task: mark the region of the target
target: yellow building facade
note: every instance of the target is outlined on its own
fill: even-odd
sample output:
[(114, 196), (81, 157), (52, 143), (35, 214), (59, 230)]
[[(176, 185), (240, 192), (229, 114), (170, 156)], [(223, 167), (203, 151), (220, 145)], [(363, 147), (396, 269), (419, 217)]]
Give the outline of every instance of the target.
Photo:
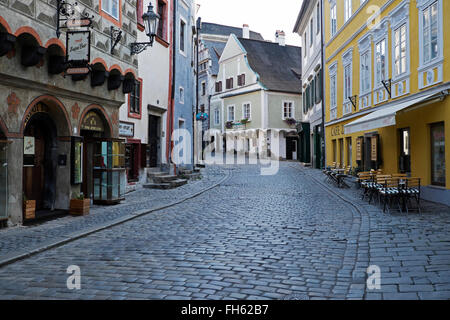
[(325, 92), (326, 150), (328, 167), (334, 162), (342, 166), (351, 166), (361, 171), (380, 168), (387, 173), (405, 172), (414, 177), (420, 177), (424, 198), (450, 205), (450, 148), (445, 143), (450, 140), (450, 47), (450, 33), (443, 30), (450, 30), (450, 1), (443, 0), (324, 0), (325, 64)]

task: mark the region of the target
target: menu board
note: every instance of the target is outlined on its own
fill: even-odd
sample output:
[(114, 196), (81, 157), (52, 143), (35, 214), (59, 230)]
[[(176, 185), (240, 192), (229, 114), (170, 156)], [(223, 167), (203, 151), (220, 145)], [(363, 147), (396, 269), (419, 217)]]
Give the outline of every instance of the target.
[(363, 139), (362, 137), (358, 137), (356, 141), (356, 160), (358, 161), (362, 161), (362, 153), (363, 143)]
[(84, 148), (83, 141), (80, 139), (73, 139), (72, 144), (72, 164), (71, 166), (72, 170), (71, 179), (72, 184), (81, 184), (83, 181), (83, 146)]
[(371, 160), (374, 161), (378, 161), (378, 136), (376, 135), (371, 137)]

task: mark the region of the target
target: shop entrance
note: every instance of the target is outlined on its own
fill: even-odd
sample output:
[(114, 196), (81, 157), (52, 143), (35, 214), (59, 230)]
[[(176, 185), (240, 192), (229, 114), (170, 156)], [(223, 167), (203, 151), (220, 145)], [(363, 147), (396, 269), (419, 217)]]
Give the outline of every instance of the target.
[(120, 202), (123, 198), (126, 183), (125, 162), (125, 145), (123, 140), (111, 138), (111, 130), (101, 111), (90, 110), (83, 118), (80, 127), (80, 133), (84, 141), (83, 156), (83, 181), (81, 187), (83, 194), (98, 204), (115, 204)]
[(286, 159), (289, 160), (297, 160), (297, 152), (298, 138), (296, 137), (286, 137)]
[(399, 164), (399, 172), (403, 173), (407, 173), (410, 174), (411, 172), (411, 162), (410, 141), (410, 129), (408, 128), (404, 128), (399, 130), (400, 149)]
[(8, 142), (2, 131), (0, 129), (0, 228), (2, 225), (2, 221), (6, 220), (8, 217), (8, 178), (7, 174), (8, 170), (7, 151)]
[(42, 110), (34, 114), (28, 119), (24, 132), (24, 148), (23, 189), (24, 194), (28, 199), (36, 201), (36, 214), (40, 210), (49, 210), (53, 211), (55, 209), (56, 191), (57, 152), (57, 131), (55, 123), (46, 111), (48, 107), (41, 105)]
[(149, 115), (149, 136), (148, 140), (149, 142), (148, 146), (149, 160), (149, 166), (152, 168), (159, 166), (159, 155), (161, 147), (160, 146), (160, 129), (161, 117), (157, 116)]

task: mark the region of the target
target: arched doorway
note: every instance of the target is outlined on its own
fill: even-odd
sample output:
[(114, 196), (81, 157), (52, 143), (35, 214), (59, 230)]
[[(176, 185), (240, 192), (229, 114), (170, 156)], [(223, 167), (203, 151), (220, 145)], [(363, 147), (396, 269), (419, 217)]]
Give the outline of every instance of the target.
[(39, 104), (39, 112), (34, 113), (27, 121), (24, 133), (24, 157), (23, 180), (23, 189), (26, 198), (36, 200), (36, 211), (43, 210), (55, 210), (56, 188), (57, 148), (57, 131), (55, 123), (48, 113), (48, 107), (44, 104)]
[(83, 160), (83, 181), (81, 185), (81, 190), (85, 196), (93, 200), (94, 203), (101, 204), (114, 204), (122, 201), (125, 187), (124, 147), (123, 140), (112, 138), (112, 133), (110, 121), (105, 112), (99, 107), (91, 106), (86, 109), (83, 114), (80, 121), (80, 135), (84, 141)]
[(69, 206), (69, 198), (71, 193), (70, 178), (70, 138), (72, 130), (65, 107), (59, 100), (51, 96), (42, 96), (35, 99), (28, 107), (24, 115), (21, 131), (23, 135), (23, 155), (22, 188), (24, 200), (35, 200), (35, 213), (32, 217), (25, 215), (24, 220), (47, 218), (66, 213)]

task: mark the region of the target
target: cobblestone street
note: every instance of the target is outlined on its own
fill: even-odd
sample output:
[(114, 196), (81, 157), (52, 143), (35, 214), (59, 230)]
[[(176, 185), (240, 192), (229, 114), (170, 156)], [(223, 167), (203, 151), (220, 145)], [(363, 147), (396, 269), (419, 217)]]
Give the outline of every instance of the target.
[[(298, 299), (450, 299), (450, 211), (448, 207), (426, 204), (422, 213), (397, 213), (383, 214), (379, 207), (360, 200), (357, 189), (340, 189), (325, 183), (321, 171), (304, 168), (297, 162), (281, 162), (279, 174), (272, 176), (261, 176), (259, 166), (234, 166), (205, 168), (204, 179), (171, 191), (157, 191), (142, 190), (130, 194), (124, 204), (107, 208), (95, 208), (90, 216), (78, 218), (67, 217), (30, 227), (12, 228), (0, 231), (0, 258), (4, 259), (30, 247), (38, 248), (51, 240), (64, 239), (67, 235), (86, 230), (131, 213), (170, 203), (209, 188), (198, 196), (136, 218), (9, 264), (0, 267), (0, 299)], [(371, 264), (381, 267), (381, 290), (366, 289), (367, 269)], [(66, 286), (68, 265), (78, 265), (81, 270), (81, 290), (69, 290)]]

